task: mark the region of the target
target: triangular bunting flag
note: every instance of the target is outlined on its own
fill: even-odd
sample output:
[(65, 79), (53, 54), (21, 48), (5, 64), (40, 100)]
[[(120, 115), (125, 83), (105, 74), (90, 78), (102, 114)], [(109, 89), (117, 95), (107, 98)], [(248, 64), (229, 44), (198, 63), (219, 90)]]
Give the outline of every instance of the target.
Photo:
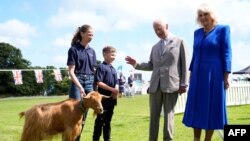
[(122, 71), (122, 65), (120, 65), (119, 67), (118, 65), (117, 71), (120, 71), (118, 70)]
[(53, 70), (54, 72), (56, 82), (57, 81), (62, 81), (62, 77), (61, 73), (59, 69), (55, 69)]
[(21, 70), (12, 70), (13, 77), (14, 79), (15, 85), (19, 85), (23, 84), (22, 79), (22, 75)]
[(43, 74), (42, 70), (34, 70), (36, 78), (37, 83), (43, 83)]

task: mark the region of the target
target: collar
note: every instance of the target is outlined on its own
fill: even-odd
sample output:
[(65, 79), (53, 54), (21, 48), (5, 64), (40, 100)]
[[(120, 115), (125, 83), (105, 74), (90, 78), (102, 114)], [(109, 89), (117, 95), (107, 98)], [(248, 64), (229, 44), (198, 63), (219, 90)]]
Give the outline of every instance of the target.
[(166, 41), (172, 40), (173, 36), (174, 36), (173, 33), (169, 32), (167, 36), (164, 40), (168, 40)]
[(90, 47), (88, 43), (86, 46), (84, 46), (79, 42), (77, 42), (77, 46), (82, 49), (89, 49)]
[(85, 99), (81, 98), (80, 103), (80, 108), (83, 113), (84, 113), (89, 109), (84, 106), (84, 100)]
[(107, 62), (103, 61), (103, 65), (104, 64), (108, 66), (113, 68), (112, 64), (108, 64)]
[(170, 32), (169, 32), (166, 38), (160, 40), (164, 41), (164, 45), (165, 45), (169, 44), (173, 42), (173, 39), (174, 35)]

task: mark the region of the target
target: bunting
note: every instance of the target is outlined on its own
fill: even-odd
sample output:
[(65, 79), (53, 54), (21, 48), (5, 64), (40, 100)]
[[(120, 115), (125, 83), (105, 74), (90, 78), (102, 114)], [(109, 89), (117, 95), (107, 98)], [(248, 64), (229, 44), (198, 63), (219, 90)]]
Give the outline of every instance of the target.
[(122, 73), (122, 65), (121, 65), (117, 67), (117, 71), (121, 71)]
[(12, 70), (13, 77), (14, 79), (15, 85), (19, 85), (23, 84), (22, 79), (22, 75), (21, 70)]
[[(44, 82), (43, 77), (43, 71), (52, 70), (53, 70), (55, 76), (55, 80), (58, 81), (62, 81), (62, 77), (61, 70), (66, 70), (68, 69), (18, 69), (14, 70), (8, 69), (0, 69), (0, 72), (12, 72), (12, 73), (14, 80), (15, 85), (22, 85), (23, 83), (22, 76), (22, 72), (25, 71), (34, 71), (36, 79), (37, 84), (38, 83), (42, 83)], [(69, 79), (70, 78), (68, 70), (67, 72), (68, 72)]]
[(62, 81), (62, 77), (61, 73), (59, 69), (55, 69), (53, 70), (54, 72), (56, 82), (57, 81)]
[(122, 65), (121, 65), (119, 66), (118, 66), (117, 70), (122, 70)]
[(34, 70), (36, 78), (37, 83), (43, 83), (43, 71), (41, 70)]

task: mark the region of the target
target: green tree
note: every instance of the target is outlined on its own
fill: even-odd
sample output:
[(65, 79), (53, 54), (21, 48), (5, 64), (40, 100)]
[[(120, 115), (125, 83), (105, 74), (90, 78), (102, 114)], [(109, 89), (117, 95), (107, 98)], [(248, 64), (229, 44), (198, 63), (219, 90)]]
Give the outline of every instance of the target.
[[(55, 79), (55, 75), (54, 74), (53, 69), (57, 69), (53, 66), (48, 66), (44, 68), (38, 66), (34, 67), (31, 66), (31, 62), (23, 58), (20, 49), (17, 48), (7, 43), (0, 43), (0, 79), (0, 97), (3, 96), (24, 96), (45, 95), (43, 94), (52, 95), (57, 95), (68, 94), (69, 88), (71, 81), (69, 78), (68, 71), (66, 68), (60, 68), (62, 76), (62, 81), (57, 82)], [(11, 70), (13, 70), (14, 69), (27, 69), (24, 71), (22, 71), (23, 84), (21, 85), (15, 85), (14, 82), (13, 76)], [(43, 83), (37, 83), (34, 71), (34, 69), (40, 69), (44, 70), (43, 73)], [(101, 64), (101, 61), (97, 60), (97, 64)]]
[(17, 48), (7, 43), (0, 43), (0, 69), (1, 67), (0, 76), (0, 96), (6, 95), (10, 96), (10, 95), (14, 96), (25, 95), (30, 95), (39, 94), (39, 93), (41, 89), (38, 85), (36, 85), (35, 79), (34, 72), (30, 71), (24, 71), (22, 72), (23, 80), (23, 84), (21, 85), (15, 85), (14, 82), (13, 76), (11, 70), (16, 69), (29, 69), (31, 64), (30, 61), (27, 60), (23, 58), (20, 49)]
[(53, 69), (57, 69), (53, 66), (48, 66), (43, 70), (45, 70), (44, 73), (44, 91), (43, 93), (47, 95), (64, 95), (68, 94), (70, 82), (68, 72), (69, 71), (65, 68), (60, 68), (62, 77), (62, 81), (58, 81), (58, 83), (55, 79), (55, 75), (53, 71)]
[(55, 92), (59, 95), (67, 95), (69, 91), (69, 88), (71, 80), (69, 79), (68, 70), (65, 68), (59, 68), (61, 69), (62, 81), (58, 82), (55, 83), (55, 87), (57, 91)]

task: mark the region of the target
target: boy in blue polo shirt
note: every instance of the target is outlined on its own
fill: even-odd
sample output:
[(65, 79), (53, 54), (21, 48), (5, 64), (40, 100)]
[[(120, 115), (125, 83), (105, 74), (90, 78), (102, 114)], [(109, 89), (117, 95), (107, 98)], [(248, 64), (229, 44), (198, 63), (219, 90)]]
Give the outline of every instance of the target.
[(102, 104), (104, 109), (104, 113), (102, 114), (98, 114), (96, 119), (95, 122), (93, 136), (93, 141), (99, 141), (99, 139), (103, 130), (103, 137), (104, 141), (111, 141), (110, 134), (111, 136), (111, 121), (113, 114), (114, 108), (117, 103), (117, 97), (119, 92), (117, 82), (117, 74), (116, 70), (112, 65), (111, 63), (115, 60), (116, 54), (116, 49), (111, 46), (107, 46), (103, 48), (103, 53), (104, 61), (97, 68), (95, 78), (95, 82), (97, 85), (98, 92), (104, 95), (110, 96), (111, 98), (102, 100)]

